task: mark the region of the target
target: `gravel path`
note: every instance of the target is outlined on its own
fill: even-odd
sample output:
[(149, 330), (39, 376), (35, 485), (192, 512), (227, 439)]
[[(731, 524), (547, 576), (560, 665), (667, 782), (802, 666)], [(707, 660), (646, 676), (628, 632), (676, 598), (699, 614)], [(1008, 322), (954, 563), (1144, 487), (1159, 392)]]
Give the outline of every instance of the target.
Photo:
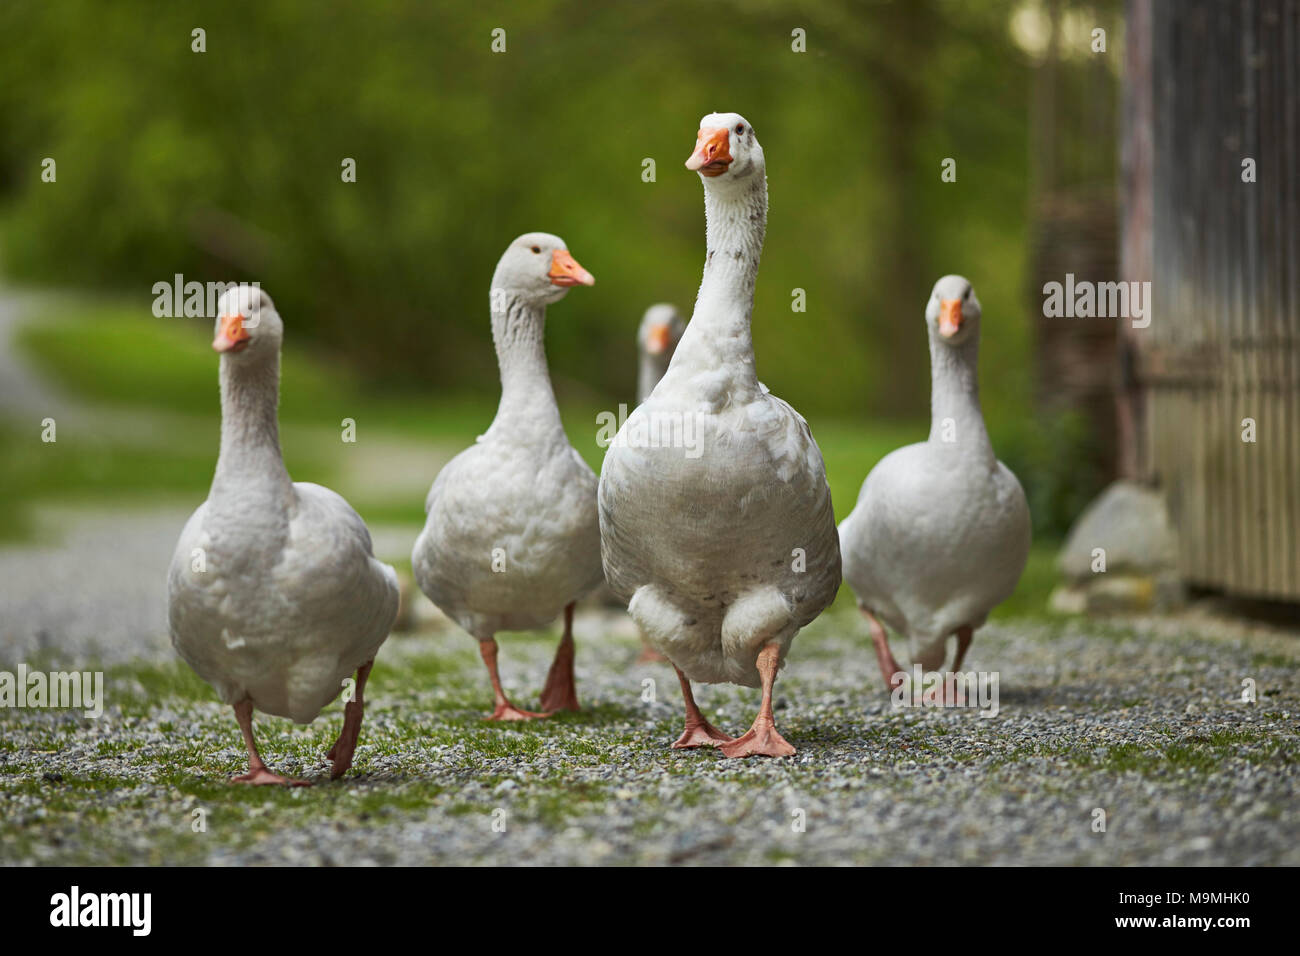
[[(268, 718), (258, 724), (263, 751), (274, 768), (322, 781), (309, 790), (248, 790), (222, 782), (243, 760), (235, 723), (202, 684), (171, 666), (109, 671), (109, 710), (97, 721), (58, 711), (0, 711), (4, 743), (0, 758), (0, 861), (25, 863), (120, 862), (248, 864), (387, 863), (817, 863), (1300, 864), (1300, 819), (1295, 812), (1300, 688), (1292, 639), (1237, 631), (1229, 639), (1201, 621), (1171, 642), (1168, 622), (1019, 622), (990, 625), (973, 644), (969, 668), (1000, 672), (1000, 714), (989, 719), (962, 708), (892, 708), (854, 614), (833, 611), (801, 635), (778, 685), (778, 723), (800, 753), (784, 761), (725, 761), (712, 752), (674, 752), (666, 747), (680, 729), (679, 693), (666, 666), (633, 664), (638, 644), (625, 617), (592, 610), (578, 620), (580, 692), (589, 711), (519, 728), (482, 724), (487, 685), (469, 637), (449, 631), (392, 638), (376, 665), (356, 767), (344, 781), (327, 784), (323, 754), (340, 722), (337, 705), (306, 729)], [(522, 702), (536, 696), (554, 639), (503, 640), (504, 677)], [(700, 704), (715, 723), (736, 734), (751, 720), (757, 694), (743, 689), (705, 687)], [(1257, 682), (1258, 702), (1239, 699), (1246, 676)], [(1105, 812), (1106, 832), (1093, 831), (1098, 809)], [(654, 680), (657, 700), (645, 700), (645, 680)], [(193, 831), (194, 810), (202, 811), (206, 830)]]
[(70, 407), (62, 395), (26, 364), (15, 345), (16, 333), (31, 311), (45, 301), (44, 297), (0, 288), (0, 408), (6, 417), (17, 417), (21, 415), (60, 415)]
[(0, 621), (0, 649), (8, 660), (42, 659), (74, 666), (90, 661), (118, 664), (139, 659), (156, 659), (172, 653), (166, 636), (165, 581), (172, 548), (190, 512), (181, 509), (110, 511), (61, 507), (38, 509), (36, 544), (0, 547), (0, 580), (4, 580), (4, 614)]
[(55, 307), (75, 308), (79, 300), (75, 297), (46, 292), (22, 291), (0, 288), (0, 418), (21, 423), (30, 428), (32, 436), (39, 435), (41, 421), (48, 416), (57, 421), (61, 441), (68, 433), (89, 432), (101, 440), (110, 439), (141, 444), (166, 444), (168, 434), (174, 434), (179, 418), (166, 412), (126, 411), (119, 408), (101, 409), (81, 401), (44, 375), (28, 361), (17, 346), (17, 334), (25, 323), (39, 320), (42, 311)]

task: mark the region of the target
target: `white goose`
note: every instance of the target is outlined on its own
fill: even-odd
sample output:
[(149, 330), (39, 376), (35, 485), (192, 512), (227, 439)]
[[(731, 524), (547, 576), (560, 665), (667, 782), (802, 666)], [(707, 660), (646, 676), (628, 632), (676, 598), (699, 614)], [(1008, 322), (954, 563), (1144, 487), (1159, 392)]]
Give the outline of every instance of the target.
[(502, 383), (500, 406), (488, 431), (440, 471), (426, 499), (427, 524), (415, 543), (412, 558), (415, 580), (434, 603), (477, 640), (496, 698), (490, 720), (523, 720), (547, 715), (518, 708), (505, 696), (498, 673), (496, 632), (544, 628), (563, 611), (564, 632), (540, 700), (544, 712), (579, 709), (574, 683), (573, 604), (602, 581), (595, 475), (566, 438), (549, 378), (543, 342), (546, 306), (562, 299), (572, 285), (592, 285), (595, 279), (575, 261), (560, 238), (546, 233), (528, 233), (514, 240), (500, 259), (491, 285), (491, 318)]
[(398, 582), (393, 568), (375, 559), (367, 526), (341, 496), (317, 484), (292, 482), (284, 466), (278, 436), (277, 408), (283, 324), (268, 295), (256, 287), (239, 286), (222, 295), (213, 348), (220, 353), (222, 424), (220, 452), (208, 499), (187, 522), (175, 550), (169, 572), (169, 612), (171, 639), (180, 656), (234, 708), (249, 755), (249, 771), (232, 782), (307, 785), (270, 772), (258, 753), (252, 730), (253, 709), (307, 724), (341, 691), (344, 679), (356, 671), (355, 699), (346, 704), (344, 727), (329, 754), (334, 779), (350, 768), (363, 717), (363, 689), (377, 651), (388, 635), (398, 610)]
[(637, 404), (644, 403), (665, 374), (685, 329), (685, 324), (678, 309), (670, 304), (658, 303), (646, 310), (638, 331), (638, 348), (640, 356), (637, 392)]
[[(750, 328), (754, 289), (765, 229), (767, 197), (763, 152), (747, 120), (735, 113), (705, 115), (687, 168), (699, 171), (705, 188), (707, 256), (695, 311), (665, 376), (647, 400), (630, 415), (603, 461), (599, 499), (604, 566), (608, 580), (648, 639), (676, 667), (686, 707), (686, 729), (673, 747), (718, 746), (728, 757), (795, 753), (775, 728), (771, 703), (772, 684), (796, 633), (831, 603), (840, 582), (839, 546), (822, 459), (805, 421), (789, 405), (769, 393), (756, 378)], [(690, 680), (763, 687), (762, 703), (751, 730), (735, 740), (705, 722), (693, 699)], [(675, 427), (672, 442), (662, 440)]]
[(925, 311), (932, 367), (932, 425), (928, 441), (899, 448), (882, 459), (867, 476), (853, 512), (839, 526), (845, 577), (869, 622), (882, 676), (890, 689), (901, 676), (881, 621), (909, 638), (913, 658), (927, 673), (943, 666), (947, 637), (958, 637), (954, 671), (960, 670), (974, 630), (982, 626), (992, 608), (1012, 594), (1027, 560), (1031, 537), (1030, 515), (1024, 493), (1015, 475), (995, 458), (978, 399), (977, 364), (981, 309), (968, 280), (951, 274), (937, 281)]

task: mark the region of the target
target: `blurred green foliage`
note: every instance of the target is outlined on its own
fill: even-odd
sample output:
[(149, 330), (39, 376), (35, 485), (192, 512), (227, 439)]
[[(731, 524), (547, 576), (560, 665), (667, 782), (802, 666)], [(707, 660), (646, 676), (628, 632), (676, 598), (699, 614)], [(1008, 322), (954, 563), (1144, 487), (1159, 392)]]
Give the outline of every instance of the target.
[[(733, 108), (751, 119), (767, 152), (772, 205), (755, 317), (755, 340), (764, 381), (806, 413), (923, 415), (929, 387), (920, 312), (936, 277), (955, 270), (973, 277), (986, 308), (986, 347), (1000, 369), (985, 386), (991, 408), (1010, 414), (1027, 402), (1028, 324), (1022, 300), (1028, 60), (1010, 40), (1011, 2), (734, 2), (461, 4), (392, 0), (368, 5), (255, 0), (174, 4), (132, 0), (9, 0), (0, 7), (0, 33), (9, 38), (0, 66), (0, 222), (6, 272), (29, 281), (114, 287), (147, 311), (155, 281), (257, 279), (271, 292), (295, 335), (325, 344), (370, 386), (491, 393), (496, 375), (485, 306), (492, 267), (510, 237), (531, 228), (558, 232), (599, 281), (552, 310), (548, 346), (558, 390), (584, 400), (618, 401), (634, 387), (634, 332), (643, 308), (662, 299), (690, 307), (699, 280), (704, 230), (701, 183), (682, 168), (702, 113)], [(958, 159), (956, 184), (939, 179), (944, 156)], [(57, 183), (40, 182), (42, 158), (57, 160)], [(357, 160), (357, 183), (341, 182), (342, 158)], [(808, 312), (790, 311), (792, 289), (806, 289)], [(206, 53), (191, 52), (191, 29), (206, 30)], [(491, 52), (491, 31), (506, 29), (506, 53)], [(794, 28), (806, 30), (807, 53), (791, 51)], [(644, 158), (656, 160), (656, 183), (641, 181)]]
[(1111, 479), (1100, 464), (1102, 458), (1097, 440), (1084, 416), (1073, 409), (1024, 419), (1003, 421), (991, 433), (999, 457), (1018, 477), (1026, 492), (1037, 537), (1059, 538), (1064, 536), (1075, 519)]
[[(557, 391), (566, 408), (615, 408), (634, 391), (636, 324), (649, 303), (671, 300), (689, 312), (700, 277), (705, 238), (701, 183), (683, 168), (701, 114), (733, 108), (752, 121), (767, 154), (771, 209), (753, 324), (761, 378), (809, 417), (823, 442), (839, 509), (847, 511), (880, 443), (922, 439), (928, 411), (929, 378), (922, 310), (935, 278), (956, 271), (973, 279), (984, 307), (982, 397), (998, 450), (1029, 490), (1038, 532), (1059, 535), (1093, 486), (1086, 429), (1034, 418), (1027, 240), (1034, 175), (1030, 129), (1033, 62), (1011, 37), (1028, 0), (817, 0), (586, 4), (565, 0), (463, 3), (392, 0), (365, 5), (291, 0), (162, 3), (151, 0), (5, 0), (0, 14), (0, 248), (0, 269), (18, 282), (106, 291), (125, 307), (95, 314), (107, 326), (92, 339), (49, 332), (28, 344), (73, 380), (93, 381), (97, 398), (214, 414), (215, 372), (206, 353), (208, 319), (150, 319), (153, 284), (179, 273), (194, 281), (258, 280), (274, 296), (289, 329), (283, 411), (287, 421), (356, 414), (357, 402), (398, 432), (475, 434), (498, 389), (487, 313), (489, 277), (506, 242), (525, 230), (556, 231), (599, 280), (551, 309), (546, 343)], [(160, 371), (127, 316), (141, 318), (170, 353), (190, 339), (196, 347)], [(57, 160), (57, 182), (41, 182), (43, 158)], [(356, 183), (341, 181), (343, 158), (356, 159)], [(806, 290), (807, 312), (791, 311), (792, 289)], [(941, 181), (944, 158), (956, 159), (956, 183)], [(492, 52), (493, 29), (505, 29), (506, 52)], [(791, 50), (794, 29), (806, 31), (806, 53)], [(191, 51), (195, 28), (205, 30), (206, 53)], [(656, 160), (655, 182), (642, 181), (645, 158)]]

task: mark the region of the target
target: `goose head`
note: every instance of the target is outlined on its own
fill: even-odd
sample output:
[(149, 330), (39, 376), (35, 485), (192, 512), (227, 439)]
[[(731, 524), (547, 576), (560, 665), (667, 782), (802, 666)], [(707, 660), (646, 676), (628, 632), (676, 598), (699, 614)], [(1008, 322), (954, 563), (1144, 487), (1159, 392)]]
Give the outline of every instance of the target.
[(937, 340), (954, 347), (978, 336), (981, 308), (970, 281), (959, 275), (945, 275), (936, 282), (926, 308), (926, 321)]
[(685, 324), (678, 310), (673, 305), (662, 303), (651, 306), (646, 311), (638, 331), (638, 343), (643, 354), (652, 358), (659, 364), (666, 367), (685, 329)]
[(718, 189), (730, 189), (764, 175), (765, 169), (763, 151), (748, 121), (737, 112), (707, 113), (700, 122), (695, 149), (685, 163), (687, 169), (698, 172), (707, 187)]
[(278, 355), (283, 337), (283, 324), (269, 295), (257, 286), (241, 284), (225, 291), (219, 300), (212, 347), (217, 352), (243, 362), (249, 362), (256, 358)]
[(574, 259), (563, 240), (555, 235), (539, 232), (524, 234), (513, 240), (499, 260), (493, 280), (493, 290), (502, 290), (525, 301), (543, 305), (558, 301), (575, 285), (594, 285), (594, 277)]

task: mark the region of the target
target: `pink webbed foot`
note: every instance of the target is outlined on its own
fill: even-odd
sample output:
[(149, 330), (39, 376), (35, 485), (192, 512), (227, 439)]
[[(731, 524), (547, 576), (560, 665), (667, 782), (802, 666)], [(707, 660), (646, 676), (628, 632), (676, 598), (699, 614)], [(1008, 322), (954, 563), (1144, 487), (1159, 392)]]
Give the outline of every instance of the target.
[(286, 777), (273, 773), (263, 765), (251, 767), (248, 773), (231, 778), (229, 782), (233, 784), (266, 785), (276, 785), (298, 787), (305, 787), (313, 785), (311, 781)]
[(344, 710), (344, 724), (338, 737), (326, 756), (332, 762), (331, 779), (337, 779), (350, 769), (358, 740), (364, 714), (364, 700), (363, 695), (365, 684), (373, 665), (372, 660), (358, 668), (355, 689), (355, 699), (346, 703)]
[(539, 702), (540, 708), (549, 713), (563, 710), (577, 712), (581, 710), (577, 697), (574, 667), (575, 647), (572, 635), (572, 626), (574, 606), (571, 602), (564, 610), (564, 631), (546, 680)]
[(496, 703), (494, 710), (482, 719), (489, 721), (521, 721), (546, 718), (552, 716), (554, 712), (537, 712), (525, 710), (517, 707), (507, 699)]
[(253, 706), (251, 699), (247, 698), (233, 706), (249, 756), (249, 769), (247, 773), (231, 778), (229, 782), (233, 784), (298, 786), (312, 786), (310, 781), (285, 777), (271, 772), (262, 760), (255, 743), (252, 725)]
[(721, 753), (728, 758), (740, 758), (753, 756), (784, 757), (794, 755), (797, 750), (785, 740), (776, 729), (774, 723), (759, 718), (748, 732), (731, 742), (720, 746)]
[(717, 747), (735, 740), (731, 736), (719, 730), (703, 719), (696, 721), (688, 721), (682, 735), (670, 746), (674, 749), (688, 749), (702, 747)]
[(567, 687), (553, 688), (545, 687), (539, 701), (539, 706), (544, 709), (540, 716), (551, 716), (558, 711), (580, 712), (581, 708), (576, 695), (576, 689), (571, 685)]
[(686, 712), (684, 733), (670, 746), (675, 749), (685, 749), (709, 746), (717, 747), (734, 739), (714, 727), (703, 717), (694, 699), (689, 680), (683, 672), (673, 664), (674, 669), (678, 677), (682, 692)]
[(795, 749), (776, 731), (772, 705), (772, 692), (775, 679), (780, 663), (780, 645), (771, 641), (759, 651), (755, 664), (761, 678), (762, 698), (759, 711), (750, 730), (740, 737), (720, 747), (721, 752), (728, 758), (756, 756), (783, 757), (795, 754)]
[(358, 740), (364, 711), (364, 703), (358, 700), (349, 702), (345, 707), (345, 721), (339, 736), (327, 754), (327, 759), (332, 760), (331, 779), (337, 779), (350, 769)]
[(497, 664), (498, 648), (494, 639), (480, 640), (480, 652), (488, 669), (494, 695), (494, 710), (483, 718), (488, 721), (519, 721), (543, 718), (551, 716), (551, 712), (533, 712), (516, 707), (506, 696), (502, 687)]

